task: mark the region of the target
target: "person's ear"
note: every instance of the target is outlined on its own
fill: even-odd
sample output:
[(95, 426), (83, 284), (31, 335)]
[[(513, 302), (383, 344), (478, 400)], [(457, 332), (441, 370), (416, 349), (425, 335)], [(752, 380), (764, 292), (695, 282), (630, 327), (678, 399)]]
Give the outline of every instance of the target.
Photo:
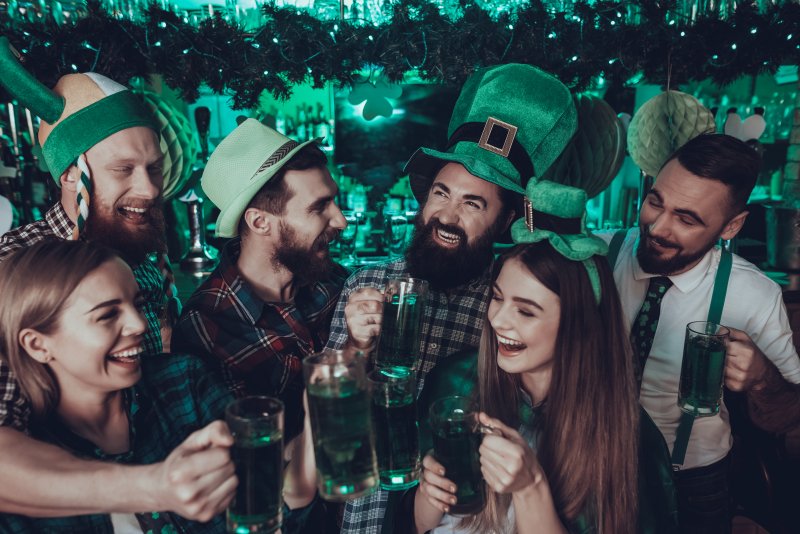
[(62, 191), (68, 191), (74, 196), (77, 192), (77, 185), (80, 178), (80, 169), (75, 165), (71, 165), (60, 177), (59, 182), (60, 182)]
[(272, 216), (265, 211), (257, 208), (247, 208), (243, 216), (246, 224), (250, 232), (262, 236), (270, 236), (273, 232), (273, 223)]
[(29, 328), (22, 329), (18, 336), (18, 341), (20, 345), (30, 357), (43, 364), (48, 363), (54, 359), (45, 335), (36, 330)]
[(734, 217), (725, 225), (721, 234), (720, 233), (720, 238), (724, 240), (729, 240), (735, 237), (741, 229), (749, 213), (746, 209)]

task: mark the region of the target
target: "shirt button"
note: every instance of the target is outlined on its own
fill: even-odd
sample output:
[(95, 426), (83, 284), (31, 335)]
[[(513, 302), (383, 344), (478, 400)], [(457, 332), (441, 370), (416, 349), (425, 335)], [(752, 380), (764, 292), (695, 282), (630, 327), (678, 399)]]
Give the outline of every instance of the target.
[(432, 343), (428, 346), (432, 349), (436, 349), (438, 348), (438, 344), (434, 343)]

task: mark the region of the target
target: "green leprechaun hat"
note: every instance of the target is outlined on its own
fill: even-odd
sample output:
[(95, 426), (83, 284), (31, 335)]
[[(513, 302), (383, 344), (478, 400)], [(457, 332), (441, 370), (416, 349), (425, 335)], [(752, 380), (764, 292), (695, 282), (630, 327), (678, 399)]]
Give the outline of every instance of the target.
[(439, 151), (428, 148), (419, 148), (412, 156), (404, 168), (410, 177), (412, 191), (419, 202), (424, 201), (435, 175), (448, 162), (459, 162), (472, 174), (506, 189), (523, 194), (528, 180), (542, 176), (567, 145), (577, 128), (577, 115), (570, 91), (556, 78), (533, 66), (521, 64), (507, 64), (478, 70), (465, 82), (454, 108), (448, 130), (449, 141), (445, 150)]
[(524, 216), (513, 223), (511, 227), (512, 241), (516, 244), (536, 243), (547, 240), (556, 251), (569, 260), (583, 262), (588, 274), (598, 303), (600, 299), (600, 283), (596, 268), (591, 258), (595, 255), (608, 255), (608, 246), (604, 240), (592, 234), (586, 226), (586, 211), (587, 193), (581, 189), (546, 180), (532, 180), (527, 183), (524, 202)]

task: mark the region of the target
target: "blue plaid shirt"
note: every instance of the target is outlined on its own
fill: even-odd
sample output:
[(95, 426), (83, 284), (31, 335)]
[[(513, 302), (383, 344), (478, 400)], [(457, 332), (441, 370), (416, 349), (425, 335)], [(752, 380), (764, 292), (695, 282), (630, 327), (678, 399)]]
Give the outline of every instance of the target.
[[(166, 295), (165, 290), (165, 276), (156, 264), (150, 259), (146, 260), (132, 267), (134, 276), (142, 294), (143, 302), (142, 310), (148, 325), (143, 340), (143, 347), (146, 354), (159, 354), (162, 350), (162, 343), (160, 331), (160, 318), (163, 312)], [(74, 226), (60, 202), (56, 202), (53, 207), (48, 210), (43, 219), (12, 230), (0, 236), (0, 262), (17, 250), (47, 239), (69, 240)], [(10, 426), (21, 431), (25, 431), (30, 417), (30, 404), (21, 397), (19, 386), (4, 359), (0, 358), (0, 426)]]
[[(128, 414), (131, 449), (127, 453), (112, 455), (106, 454), (91, 442), (71, 432), (55, 414), (43, 421), (30, 420), (30, 432), (35, 438), (57, 445), (81, 457), (130, 464), (150, 464), (162, 461), (191, 433), (224, 416), (224, 408), (232, 397), (222, 381), (200, 359), (190, 356), (165, 354), (155, 358), (142, 359), (142, 378), (137, 384), (125, 391)], [(9, 514), (0, 514), (0, 532), (41, 532), (114, 534), (109, 514), (87, 515), (58, 518), (33, 518)], [(151, 523), (155, 520), (166, 521), (164, 526), (152, 534), (181, 532), (201, 534), (225, 531), (224, 519), (221, 515), (206, 523), (193, 522), (171, 513), (155, 513), (140, 514), (140, 522)]]
[[(466, 349), (478, 347), (489, 303), (491, 279), (491, 266), (482, 275), (465, 285), (445, 291), (432, 288), (429, 295), (422, 325), (417, 376), (418, 392), (422, 389), (426, 375), (441, 359)], [(328, 347), (341, 348), (346, 342), (348, 337), (344, 314), (344, 308), (351, 293), (360, 288), (373, 287), (383, 290), (385, 283), (391, 278), (409, 276), (405, 261), (401, 259), (364, 268), (351, 275), (346, 282), (332, 320)], [(374, 494), (345, 503), (342, 532), (357, 534), (376, 534), (380, 532), (389, 492), (379, 488)]]

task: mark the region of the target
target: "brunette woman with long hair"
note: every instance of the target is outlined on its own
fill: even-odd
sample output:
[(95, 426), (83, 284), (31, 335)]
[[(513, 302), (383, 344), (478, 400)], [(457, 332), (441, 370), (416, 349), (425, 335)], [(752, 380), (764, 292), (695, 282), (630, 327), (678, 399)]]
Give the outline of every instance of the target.
[[(586, 232), (565, 236), (543, 231), (534, 242), (518, 245), (496, 260), (492, 293), (473, 377), (476, 382), (481, 424), (491, 429), (480, 445), (481, 469), (486, 483), (487, 505), (476, 515), (460, 518), (447, 515), (451, 505), (456, 503), (454, 487), (442, 465), (429, 453), (423, 461), (424, 470), (414, 503), (415, 530), (419, 533), (526, 533), (592, 532), (614, 534), (644, 531), (670, 531), (674, 525), (674, 513), (662, 514), (672, 523), (661, 528), (652, 518), (642, 521), (639, 512), (641, 480), (639, 470), (640, 440), (640, 415), (632, 354), (611, 269), (603, 255), (607, 250), (599, 239)], [(659, 477), (667, 481), (664, 495), (670, 495), (668, 456), (659, 435), (652, 450)], [(513, 229), (516, 242), (526, 239), (524, 221), (518, 221)], [(646, 504), (646, 516), (656, 507), (672, 505), (668, 497), (662, 503)], [(443, 367), (451, 384), (465, 381)], [(646, 416), (642, 418), (649, 432), (655, 428)], [(435, 387), (436, 376), (425, 387)]]

